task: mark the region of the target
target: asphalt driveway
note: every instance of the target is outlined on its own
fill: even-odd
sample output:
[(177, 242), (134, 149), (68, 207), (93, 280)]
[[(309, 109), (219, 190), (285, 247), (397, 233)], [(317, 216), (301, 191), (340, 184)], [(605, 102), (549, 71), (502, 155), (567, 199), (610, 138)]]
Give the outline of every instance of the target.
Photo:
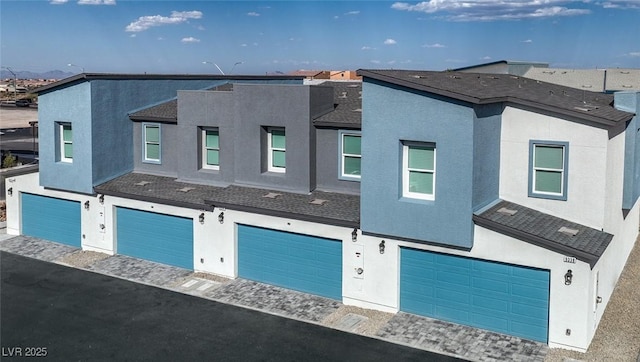
[(2, 349), (2, 360), (11, 360), (9, 354), (25, 357), (26, 352), (46, 351), (47, 360), (137, 360), (172, 361), (179, 360), (202, 361), (317, 361), (460, 361), (454, 358), (323, 327), (203, 299), (154, 287), (2, 252), (0, 256), (1, 277), (0, 342)]

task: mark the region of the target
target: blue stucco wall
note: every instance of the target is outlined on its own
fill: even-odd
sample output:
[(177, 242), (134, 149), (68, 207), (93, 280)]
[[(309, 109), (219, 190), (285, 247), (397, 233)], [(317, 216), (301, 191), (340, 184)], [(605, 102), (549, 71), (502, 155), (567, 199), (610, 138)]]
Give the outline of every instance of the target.
[[(474, 109), (468, 105), (428, 95), (389, 86), (366, 78), (363, 87), (361, 211), (361, 228), (362, 232), (417, 240), (463, 248), (471, 248), (473, 239), (473, 226), (472, 222), (474, 165)], [(435, 201), (424, 201), (403, 198), (401, 189), (402, 155), (401, 140), (431, 142), (436, 143), (436, 178)], [(488, 191), (478, 192), (477, 200), (482, 200), (494, 191), (489, 187)], [(486, 134), (496, 133), (494, 127), (486, 127)]]
[(629, 210), (633, 207), (640, 196), (640, 100), (640, 92), (629, 91), (619, 92), (614, 94), (614, 104), (617, 109), (637, 114), (628, 123), (625, 132), (625, 140), (623, 202), (623, 208)]
[[(49, 188), (68, 190), (89, 194), (93, 192), (92, 187), (92, 156), (90, 151), (92, 147), (92, 130), (91, 87), (89, 83), (85, 82), (58, 89), (57, 91), (40, 95), (38, 100), (39, 104), (38, 114), (39, 130), (39, 157), (40, 185)], [(69, 122), (72, 126), (73, 136), (72, 140), (74, 149), (72, 163), (59, 162), (59, 152), (57, 122)]]

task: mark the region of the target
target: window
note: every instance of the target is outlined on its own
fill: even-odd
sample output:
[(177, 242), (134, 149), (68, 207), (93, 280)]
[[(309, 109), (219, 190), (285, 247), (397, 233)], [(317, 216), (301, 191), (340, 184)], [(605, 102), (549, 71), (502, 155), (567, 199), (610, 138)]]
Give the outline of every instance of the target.
[(268, 171), (284, 173), (286, 169), (286, 153), (285, 155), (286, 147), (285, 128), (268, 128)]
[(219, 131), (216, 129), (202, 129), (202, 167), (207, 169), (219, 170), (219, 154), (220, 150), (219, 145)]
[(408, 143), (403, 143), (403, 196), (406, 197), (427, 200), (434, 200), (435, 194), (435, 182), (436, 152), (435, 145), (431, 143)]
[(340, 134), (340, 150), (341, 154), (340, 169), (340, 178), (349, 179), (354, 179), (359, 180), (361, 177), (361, 137), (360, 133), (342, 132)]
[(161, 143), (160, 126), (157, 124), (143, 124), (143, 136), (144, 150), (143, 161), (153, 163), (160, 163), (161, 157)]
[(566, 200), (568, 147), (568, 143), (558, 142), (530, 141), (530, 157), (529, 196), (555, 199)]
[(70, 123), (60, 123), (59, 126), (60, 152), (60, 162), (66, 162), (71, 163), (73, 159), (73, 137), (72, 127)]

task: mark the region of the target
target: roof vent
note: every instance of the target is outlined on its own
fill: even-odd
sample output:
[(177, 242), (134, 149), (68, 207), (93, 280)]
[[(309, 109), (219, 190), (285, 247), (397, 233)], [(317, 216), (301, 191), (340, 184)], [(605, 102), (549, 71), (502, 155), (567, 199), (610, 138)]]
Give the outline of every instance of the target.
[(361, 108), (357, 108), (357, 109), (352, 110), (355, 112), (362, 112), (362, 109)]
[(196, 188), (190, 187), (184, 187), (182, 188), (177, 190), (177, 191), (184, 192), (185, 192), (185, 193), (195, 189)]
[(517, 212), (517, 210), (511, 209), (505, 208), (507, 207), (503, 207), (498, 210), (497, 211), (497, 212), (505, 215), (512, 216), (516, 214)]
[(278, 193), (276, 193), (270, 192), (262, 196), (264, 198), (276, 199), (278, 197), (282, 195)]
[(557, 231), (570, 236), (575, 236), (577, 235), (579, 231), (578, 229), (574, 229), (563, 226)]
[(321, 199), (314, 199), (309, 202), (311, 204), (318, 205), (322, 205), (328, 201), (329, 200)]
[(586, 84), (581, 86), (584, 88), (592, 88), (592, 85), (588, 84)]
[(340, 94), (339, 98), (344, 99), (348, 98), (347, 97), (347, 92), (341, 92), (341, 96)]
[(424, 78), (420, 75), (413, 75), (412, 77), (416, 79), (421, 79)]
[(590, 111), (590, 109), (582, 107), (576, 107), (578, 106), (575, 107), (573, 108), (581, 111), (588, 112)]
[(134, 184), (134, 185), (139, 186), (144, 186), (151, 183), (152, 182), (146, 181), (141, 181), (139, 182)]

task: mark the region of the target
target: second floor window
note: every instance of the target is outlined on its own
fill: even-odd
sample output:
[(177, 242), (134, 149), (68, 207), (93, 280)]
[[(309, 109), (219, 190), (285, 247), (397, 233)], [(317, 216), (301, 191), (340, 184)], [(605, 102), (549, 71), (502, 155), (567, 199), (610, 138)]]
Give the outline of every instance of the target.
[(343, 132), (345, 133), (340, 133), (341, 155), (341, 164), (340, 177), (346, 179), (359, 180), (361, 177), (361, 135), (356, 133)]
[(59, 123), (60, 147), (60, 161), (70, 163), (73, 161), (73, 136), (72, 127), (70, 123)]
[(143, 155), (143, 161), (151, 163), (160, 163), (161, 159), (161, 142), (160, 125), (156, 124), (143, 124), (143, 148), (144, 146)]
[(568, 143), (562, 142), (530, 141), (530, 179), (529, 196), (535, 197), (566, 200), (566, 195), (568, 150)]
[(268, 171), (284, 173), (286, 169), (286, 145), (285, 128), (273, 128), (268, 128), (268, 156), (267, 154), (268, 162)]
[(218, 170), (220, 165), (219, 155), (220, 151), (219, 144), (219, 131), (216, 129), (202, 129), (203, 140), (202, 138), (203, 151), (202, 158), (203, 162), (202, 167), (206, 169), (211, 169)]
[(410, 143), (403, 143), (403, 172), (402, 176), (403, 182), (403, 196), (406, 197), (427, 200), (435, 200), (435, 194), (436, 158), (436, 149), (434, 144), (412, 142)]

